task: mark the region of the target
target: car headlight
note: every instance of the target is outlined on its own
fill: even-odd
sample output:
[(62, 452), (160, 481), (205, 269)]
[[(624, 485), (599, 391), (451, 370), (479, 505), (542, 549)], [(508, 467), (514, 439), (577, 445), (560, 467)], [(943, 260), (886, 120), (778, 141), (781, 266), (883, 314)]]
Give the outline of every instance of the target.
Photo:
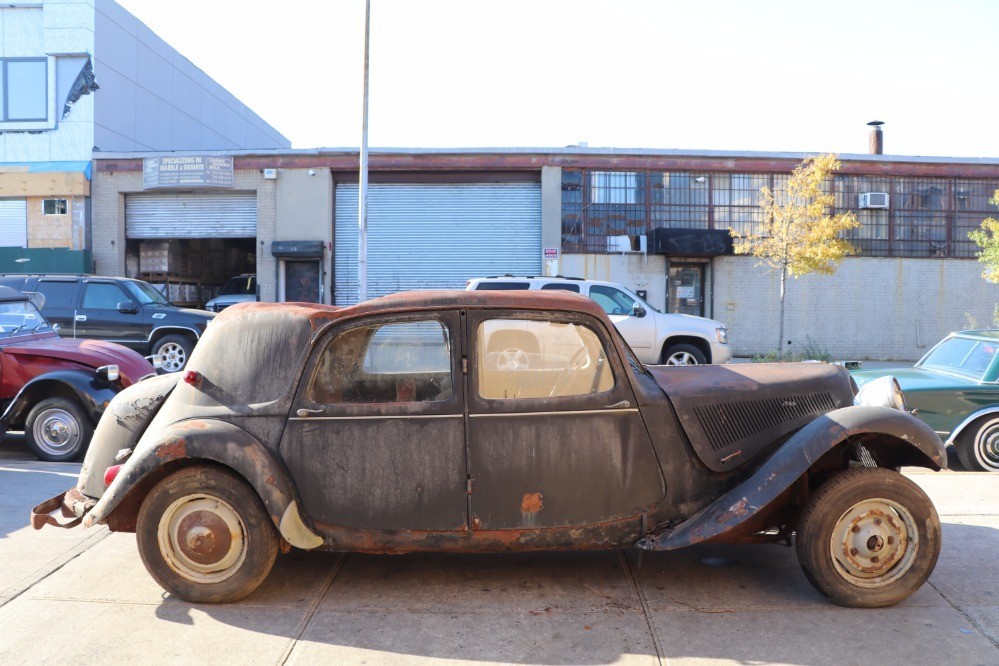
[(893, 408), (902, 411), (907, 411), (905, 406), (904, 395), (897, 380), (891, 375), (873, 380), (862, 387), (855, 397), (854, 404), (860, 406), (881, 406)]
[(722, 344), (727, 344), (728, 340), (727, 335), (727, 329), (724, 327), (716, 328), (716, 334), (718, 342)]

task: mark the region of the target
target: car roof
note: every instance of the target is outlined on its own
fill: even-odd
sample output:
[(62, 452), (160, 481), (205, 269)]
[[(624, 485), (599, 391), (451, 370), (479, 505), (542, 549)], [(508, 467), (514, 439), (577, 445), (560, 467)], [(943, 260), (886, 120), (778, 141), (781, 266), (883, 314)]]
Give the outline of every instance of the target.
[(523, 276), (506, 275), (502, 276), (491, 276), (483, 278), (473, 278), (470, 282), (474, 281), (483, 282), (501, 282), (515, 280), (533, 280), (542, 281), (545, 283), (555, 283), (574, 284), (585, 283), (591, 285), (607, 286), (618, 288), (628, 289), (628, 287), (616, 282), (577, 277), (561, 276)]
[(0, 302), (16, 302), (29, 300), (29, 297), (24, 293), (12, 288), (4, 286), (0, 286)]

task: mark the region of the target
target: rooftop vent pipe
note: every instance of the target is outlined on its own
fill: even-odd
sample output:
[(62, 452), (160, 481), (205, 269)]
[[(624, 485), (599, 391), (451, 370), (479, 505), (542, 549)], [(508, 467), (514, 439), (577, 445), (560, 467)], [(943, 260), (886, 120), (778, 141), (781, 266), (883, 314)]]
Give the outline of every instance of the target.
[(883, 133), (880, 126), (884, 124), (884, 121), (875, 120), (866, 124), (872, 127), (869, 138), (869, 154), (875, 155), (879, 155), (883, 154)]

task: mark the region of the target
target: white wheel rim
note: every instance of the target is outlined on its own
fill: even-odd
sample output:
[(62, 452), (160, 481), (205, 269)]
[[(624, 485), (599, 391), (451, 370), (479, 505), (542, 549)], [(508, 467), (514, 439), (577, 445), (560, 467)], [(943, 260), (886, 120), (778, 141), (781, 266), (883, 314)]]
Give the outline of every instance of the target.
[(192, 582), (203, 584), (217, 583), (228, 579), (239, 570), (246, 558), (246, 528), (240, 516), (231, 505), (215, 497), (202, 494), (186, 496), (175, 501), (165, 511), (158, 524), (157, 536), (159, 549), (167, 565), (180, 576)]
[(831, 554), (838, 572), (853, 585), (864, 588), (880, 588), (892, 584), (907, 573), (914, 562), (919, 545), (916, 524), (911, 514), (905, 507), (884, 498), (872, 498), (855, 504), (842, 514), (834, 526), (830, 541)]
[(168, 372), (176, 372), (183, 368), (186, 362), (186, 353), (184, 349), (180, 344), (173, 342), (169, 342), (159, 347), (158, 354), (161, 360), (161, 367)]
[(666, 365), (699, 365), (697, 360), (690, 352), (676, 352), (667, 359)]
[(991, 422), (981, 429), (976, 439), (974, 449), (974, 454), (977, 461), (982, 468), (991, 472), (999, 472), (999, 422)]
[(57, 408), (50, 408), (41, 412), (33, 423), (32, 430), (33, 439), (38, 447), (47, 454), (56, 456), (63, 455), (76, 448), (82, 435), (80, 425), (74, 416), (65, 410)]

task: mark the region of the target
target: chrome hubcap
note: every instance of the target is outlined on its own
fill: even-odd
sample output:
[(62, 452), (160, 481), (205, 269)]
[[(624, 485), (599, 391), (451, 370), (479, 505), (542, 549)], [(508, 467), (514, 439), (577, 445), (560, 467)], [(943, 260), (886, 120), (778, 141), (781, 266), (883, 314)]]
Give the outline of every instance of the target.
[(186, 353), (182, 346), (176, 343), (170, 342), (160, 347), (158, 354), (161, 360), (161, 365), (162, 369), (168, 372), (176, 372), (183, 368), (186, 362)]
[(977, 439), (974, 453), (977, 460), (984, 469), (994, 472), (999, 472), (999, 422), (992, 422), (984, 427), (979, 434)]
[(34, 422), (32, 430), (35, 442), (41, 449), (50, 454), (61, 455), (76, 447), (81, 435), (79, 425), (74, 417), (65, 410), (54, 408), (43, 411)]
[(671, 355), (667, 360), (666, 365), (698, 365), (697, 359), (691, 354), (687, 352), (678, 352)]

